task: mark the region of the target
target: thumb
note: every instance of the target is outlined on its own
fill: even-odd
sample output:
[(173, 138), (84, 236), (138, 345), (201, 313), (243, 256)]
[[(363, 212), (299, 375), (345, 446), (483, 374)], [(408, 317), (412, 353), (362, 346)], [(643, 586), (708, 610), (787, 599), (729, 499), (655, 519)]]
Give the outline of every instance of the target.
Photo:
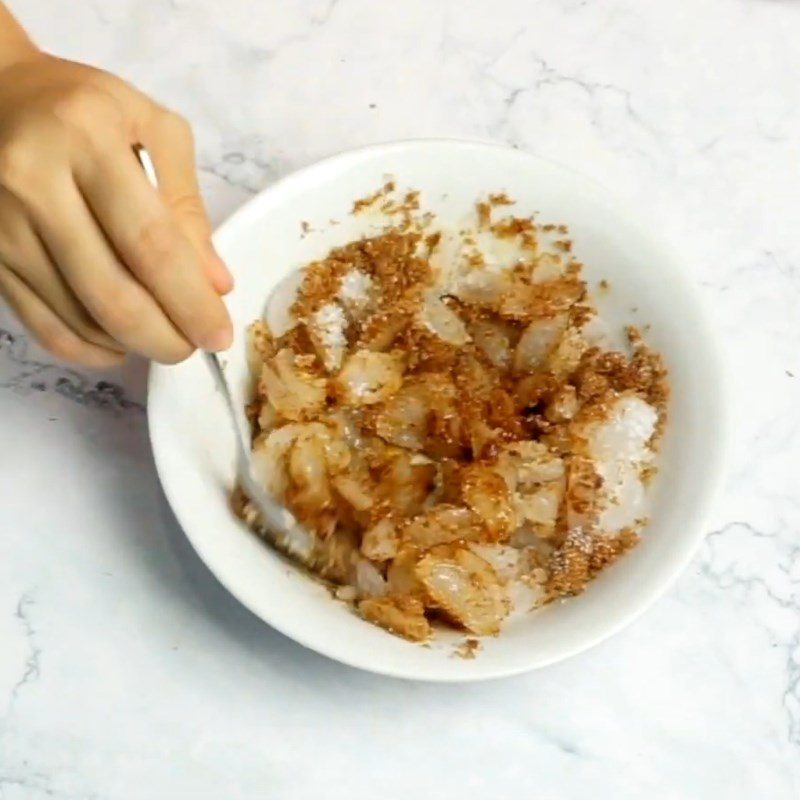
[(214, 248), (211, 239), (212, 230), (201, 195), (197, 175), (194, 141), (190, 125), (180, 116), (165, 110), (156, 114), (151, 123), (143, 133), (141, 143), (149, 152), (158, 180), (160, 193), (175, 216), (182, 231), (193, 244), (211, 283), (220, 294), (228, 293), (233, 287), (233, 278), (227, 267)]

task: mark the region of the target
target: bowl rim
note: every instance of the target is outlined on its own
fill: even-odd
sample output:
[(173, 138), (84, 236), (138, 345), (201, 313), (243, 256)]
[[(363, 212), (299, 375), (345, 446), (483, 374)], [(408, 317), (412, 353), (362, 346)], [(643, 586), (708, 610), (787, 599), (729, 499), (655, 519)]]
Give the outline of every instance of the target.
[(304, 181), (309, 174), (347, 161), (378, 154), (385, 155), (419, 147), (468, 147), (514, 151), (520, 158), (549, 165), (595, 187), (626, 220), (626, 224), (647, 236), (669, 262), (669, 269), (681, 283), (680, 289), (693, 308), (710, 370), (709, 385), (716, 387), (715, 406), (718, 412), (710, 423), (715, 427), (713, 452), (708, 453), (705, 491), (698, 499), (692, 513), (694, 535), (685, 541), (646, 589), (640, 589), (638, 602), (575, 644), (566, 646), (546, 657), (537, 658), (534, 651), (527, 663), (495, 666), (489, 671), (465, 674), (443, 669), (409, 669), (403, 666), (376, 665), (360, 653), (331, 648), (326, 642), (312, 641), (277, 617), (268, 619), (250, 600), (247, 592), (215, 567), (214, 556), (186, 523), (172, 482), (166, 474), (160, 446), (154, 433), (152, 394), (157, 393), (161, 375), (170, 367), (152, 362), (148, 372), (147, 399), (148, 434), (161, 488), (184, 534), (203, 563), (226, 590), (259, 619), (305, 648), (351, 667), (393, 678), (440, 683), (458, 683), (489, 680), (521, 674), (563, 661), (589, 649), (611, 637), (640, 617), (666, 592), (684, 570), (706, 536), (706, 524), (713, 505), (721, 490), (730, 443), (729, 377), (725, 365), (720, 337), (712, 325), (709, 310), (677, 249), (659, 234), (647, 216), (626, 202), (600, 182), (562, 162), (495, 141), (477, 138), (423, 137), (374, 143), (340, 151), (294, 170), (256, 193), (237, 208), (214, 230), (215, 242), (252, 216), (258, 216), (260, 207), (269, 203), (274, 195)]

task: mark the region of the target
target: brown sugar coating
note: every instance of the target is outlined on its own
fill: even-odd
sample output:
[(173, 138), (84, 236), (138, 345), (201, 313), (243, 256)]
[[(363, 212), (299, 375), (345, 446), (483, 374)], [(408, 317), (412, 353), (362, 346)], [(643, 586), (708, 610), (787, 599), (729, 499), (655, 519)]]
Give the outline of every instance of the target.
[[(494, 216), (515, 201), (500, 192), (476, 204), (475, 228), (457, 232), (439, 229), (416, 191), (399, 193), (391, 180), (375, 193), (354, 203), (353, 214), (381, 214), (387, 220), (384, 232), (342, 245), (307, 266), (292, 311), (294, 326), (275, 336), (262, 321), (251, 326), (249, 354), (255, 389), (246, 412), (253, 428), (254, 462), (264, 483), (316, 537), (318, 574), (343, 588), (338, 593), (366, 619), (414, 641), (429, 639), (436, 625), (446, 624), (476, 635), (496, 634), (512, 607), (510, 589), (515, 582), (530, 589), (532, 606), (580, 593), (597, 573), (636, 544), (642, 520), (612, 531), (603, 528), (615, 502), (596, 456), (602, 426), (628, 413), (651, 414), (655, 420), (647, 445), (652, 451), (663, 432), (669, 395), (665, 366), (634, 328), (628, 329), (629, 352), (619, 352), (583, 334), (595, 313), (564, 225), (540, 225), (534, 217)], [(257, 529), (257, 514), (239, 491), (232, 500), (236, 513)], [(637, 469), (642, 480), (655, 468), (646, 458)], [(498, 255), (510, 252), (516, 260), (497, 267)], [(486, 235), (507, 249), (486, 249)]]

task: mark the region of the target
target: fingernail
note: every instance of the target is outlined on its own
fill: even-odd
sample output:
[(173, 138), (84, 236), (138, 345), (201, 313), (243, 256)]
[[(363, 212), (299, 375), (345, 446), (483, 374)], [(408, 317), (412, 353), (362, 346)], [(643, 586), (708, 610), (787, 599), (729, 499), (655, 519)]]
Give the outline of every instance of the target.
[(234, 281), (233, 276), (225, 262), (217, 252), (212, 243), (209, 241), (208, 249), (210, 258), (221, 277), (224, 278), (229, 287), (232, 287)]
[(233, 285), (233, 276), (230, 270), (225, 262), (218, 255), (214, 254), (214, 260), (220, 271), (230, 282)]
[(202, 345), (205, 350), (213, 352), (217, 352), (228, 349), (231, 345), (233, 341), (233, 330), (229, 327), (225, 327), (214, 332), (206, 337)]

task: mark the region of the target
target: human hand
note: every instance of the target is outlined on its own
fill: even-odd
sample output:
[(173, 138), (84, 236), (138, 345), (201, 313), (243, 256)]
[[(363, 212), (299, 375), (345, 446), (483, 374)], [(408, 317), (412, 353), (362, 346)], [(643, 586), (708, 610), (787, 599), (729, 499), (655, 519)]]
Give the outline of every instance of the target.
[[(231, 323), (220, 296), (231, 289), (232, 277), (211, 246), (211, 232), (197, 184), (192, 134), (187, 123), (118, 78), (99, 70), (34, 51), (0, 67), (0, 292), (24, 324), (44, 347), (63, 359), (97, 367), (115, 364), (129, 351), (167, 364), (182, 361), (196, 348), (218, 351), (231, 345)], [(160, 192), (151, 187), (133, 151), (134, 144), (147, 148), (157, 172)]]

